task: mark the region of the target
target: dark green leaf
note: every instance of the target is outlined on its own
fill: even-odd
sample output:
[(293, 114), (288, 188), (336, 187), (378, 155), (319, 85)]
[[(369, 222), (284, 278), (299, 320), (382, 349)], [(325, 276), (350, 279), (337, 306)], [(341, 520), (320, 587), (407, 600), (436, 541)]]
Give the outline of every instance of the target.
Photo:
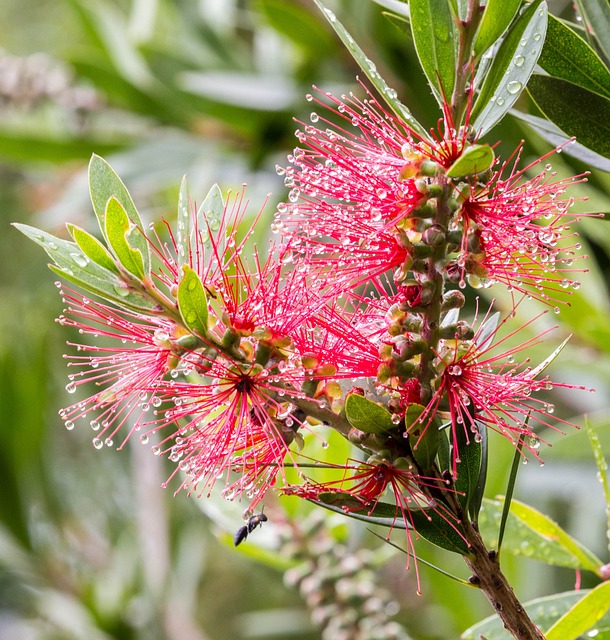
[(143, 269), (146, 274), (150, 273), (150, 249), (139, 214), (127, 189), (119, 177), (104, 159), (94, 154), (91, 159), (88, 170), (90, 195), (94, 210), (99, 222), (101, 230), (107, 240), (105, 215), (108, 202), (113, 197), (119, 202), (131, 222), (137, 228), (136, 233), (130, 233), (129, 244), (141, 254), (143, 262)]
[(497, 41), (502, 35), (508, 27), (517, 13), (521, 5), (521, 0), (488, 0), (478, 29), (473, 48), (476, 56), (478, 57)]
[[(592, 592), (585, 590), (562, 593), (530, 601), (524, 604), (525, 609), (532, 620), (542, 631), (547, 630), (585, 596)], [(479, 640), (483, 637), (487, 640), (513, 640), (512, 634), (504, 629), (503, 623), (498, 616), (494, 615), (476, 624), (468, 629), (460, 636), (461, 640)], [(598, 623), (591, 628), (589, 637), (599, 640), (608, 640), (610, 636), (606, 634), (610, 631), (610, 614), (606, 613)], [(562, 640), (567, 640), (572, 636), (562, 637)]]
[(471, 115), (471, 122), (475, 130), (481, 135), (487, 133), (495, 124), (501, 120), (517, 99), (530, 78), (542, 49), (547, 26), (547, 4), (541, 0), (534, 0), (513, 23), (493, 59), (491, 67), (484, 77), (479, 94), (474, 104)]
[(194, 333), (202, 337), (207, 336), (208, 326), (208, 316), (207, 297), (201, 280), (196, 272), (186, 264), (182, 267), (184, 275), (178, 287), (177, 299), (180, 313), (187, 327)]
[(584, 595), (582, 599), (578, 602), (545, 632), (545, 640), (573, 640), (590, 629), (604, 616), (610, 607), (610, 583), (606, 582), (598, 586)]
[(431, 86), (439, 105), (451, 101), (455, 81), (456, 67), (456, 51), (459, 38), (451, 9), (447, 0), (411, 0), (409, 4), (411, 24), (415, 46), (420, 63)]
[(583, 16), (588, 25), (591, 27), (597, 38), (600, 46), (609, 61), (610, 59), (610, 3), (606, 0), (578, 0), (578, 3), (582, 10)]
[(610, 72), (604, 63), (593, 49), (577, 34), (560, 20), (550, 14), (545, 42), (538, 64), (550, 75), (567, 81), (610, 98)]
[(119, 270), (111, 254), (99, 240), (84, 230), (72, 224), (68, 224), (67, 227), (72, 237), (85, 255), (98, 264), (108, 270), (118, 274)]
[(126, 270), (141, 280), (145, 275), (143, 257), (141, 251), (133, 246), (131, 238), (140, 236), (140, 231), (136, 228), (132, 228), (127, 213), (119, 201), (112, 196), (108, 201), (104, 218), (106, 235), (109, 245), (113, 250), (119, 261)]
[(13, 225), (27, 236), (43, 247), (54, 262), (56, 266), (50, 265), (51, 269), (60, 276), (79, 286), (86, 291), (111, 301), (121, 307), (139, 311), (149, 311), (156, 305), (152, 300), (130, 289), (115, 273), (104, 268), (86, 256), (76, 244), (56, 237), (43, 231), (21, 224)]
[(421, 415), (425, 410), (424, 406), (414, 403), (407, 408), (405, 416), (405, 427), (408, 434), (413, 456), (424, 471), (429, 470), (432, 466), (438, 453), (440, 436), (438, 426), (438, 422), (435, 418), (428, 424), (417, 422)]
[(346, 397), (345, 410), (347, 419), (353, 427), (367, 433), (380, 434), (395, 429), (396, 427), (392, 420), (392, 416), (386, 408), (356, 393), (352, 393)]
[[(522, 460), (522, 455), (523, 441), (519, 440), (515, 450), (508, 481), (506, 493), (503, 506), (498, 535), (497, 552), (500, 553), (502, 545), (505, 529), (509, 514), (510, 508), (518, 471)], [(527, 420), (529, 422), (529, 415)]]
[(575, 136), (580, 143), (597, 153), (610, 159), (610, 100), (606, 98), (564, 80), (535, 74), (531, 79), (527, 89), (538, 107), (546, 117), (554, 123), (569, 136)]
[(413, 116), (406, 106), (398, 100), (396, 91), (390, 88), (378, 72), (374, 63), (370, 60), (330, 9), (326, 8), (320, 0), (314, 0), (317, 5), (355, 60), (379, 93), (398, 117), (415, 132), (425, 139), (429, 139), (428, 133), (424, 128)]
[(469, 515), (474, 522), (478, 522), (478, 519), (484, 496), (487, 481), (488, 461), (488, 443), (489, 443), (487, 426), (481, 422), (477, 422), (477, 425), (481, 439), (481, 458), (479, 474), (476, 485), (472, 494), (469, 506)]
[(482, 173), (486, 171), (492, 166), (495, 159), (495, 155), (492, 148), (488, 145), (474, 145), (465, 150), (462, 154), (447, 171), (447, 175), (452, 178), (460, 178), (474, 175)]
[(472, 499), (477, 488), (481, 467), (481, 443), (477, 437), (476, 440), (473, 433), (469, 433), (467, 438), (464, 430), (465, 426), (457, 429), (457, 449), (459, 453), (459, 460), (457, 463), (457, 478), (455, 484), (455, 488), (458, 493), (458, 498), (463, 506), (464, 510), (470, 512)]
[[(610, 160), (592, 151), (579, 143), (572, 140), (554, 124), (543, 118), (522, 113), (515, 110), (511, 110), (511, 115), (524, 122), (528, 125), (539, 135), (551, 144), (555, 146), (561, 146), (565, 154), (576, 158), (591, 167), (610, 173)], [(570, 144), (566, 144), (569, 140)]]

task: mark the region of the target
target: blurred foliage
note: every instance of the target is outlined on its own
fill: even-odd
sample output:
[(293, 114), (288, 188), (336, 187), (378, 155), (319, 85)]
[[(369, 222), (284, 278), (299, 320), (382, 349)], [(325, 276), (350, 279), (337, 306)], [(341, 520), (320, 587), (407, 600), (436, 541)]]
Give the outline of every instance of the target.
[[(90, 229), (94, 220), (87, 198), (85, 167), (91, 152), (107, 155), (150, 221), (173, 217), (181, 175), (188, 173), (191, 192), (202, 197), (215, 180), (226, 190), (247, 181), (254, 214), (270, 189), (279, 201), (284, 190), (274, 168), (294, 146), (294, 118), (308, 119), (306, 94), (312, 84), (339, 93), (356, 90), (356, 65), (309, 0), (89, 0), (49, 1), (5, 0), (0, 7), (0, 33), (6, 49), (0, 56), (0, 194), (3, 311), (0, 324), (0, 637), (42, 639), (141, 639), (222, 640), (232, 638), (320, 638), (308, 614), (317, 610), (294, 575), (302, 596), (282, 584), (282, 571), (308, 560), (298, 548), (297, 523), (310, 517), (310, 505), (270, 505), (270, 521), (236, 552), (232, 548), (232, 533), (241, 523), (239, 504), (220, 507), (215, 500), (196, 502), (159, 488), (167, 473), (159, 460), (137, 444), (121, 452), (93, 450), (88, 433), (65, 433), (56, 411), (67, 402), (61, 356), (65, 334), (54, 328), (53, 319), (61, 311), (53, 280), (34, 245), (7, 227), (10, 221), (30, 222), (53, 231), (68, 220)], [(559, 326), (556, 345), (539, 344), (531, 359), (546, 357), (568, 332), (575, 336), (554, 366), (555, 378), (595, 387), (598, 392), (560, 395), (557, 413), (582, 424), (581, 414), (587, 412), (607, 454), (610, 450), (608, 403), (610, 392), (610, 235), (604, 220), (584, 219), (579, 228), (591, 258), (581, 286), (555, 321)], [(329, 537), (351, 549), (370, 546), (377, 571), (367, 571), (366, 580), (390, 593), (401, 609), (396, 618), (416, 640), (452, 638), (489, 612), (483, 597), (422, 566), (424, 597), (416, 597), (412, 574), (404, 572), (404, 558), (381, 566), (392, 551), (351, 520), (329, 528)], [(603, 500), (586, 434), (568, 428), (568, 437), (549, 436), (555, 446), (544, 453), (546, 468), (523, 468), (515, 494), (546, 512), (603, 559), (607, 557)], [(439, 116), (403, 25), (387, 19), (373, 2), (338, 0), (333, 5), (345, 25), (403, 101), (428, 128)], [(573, 572), (506, 555), (502, 564), (523, 600), (573, 587)], [(503, 141), (496, 150), (506, 158), (525, 137), (524, 163), (550, 148), (522, 122), (508, 117), (493, 134)], [(594, 170), (587, 185), (576, 188), (582, 211), (610, 211), (610, 178)], [(504, 491), (513, 448), (494, 437), (495, 459), (488, 485), (489, 498)], [(460, 560), (421, 544), (421, 557), (464, 576)], [(560, 175), (586, 170), (587, 166), (563, 154), (551, 160)], [(552, 4), (554, 14), (574, 18), (566, 2)], [(524, 95), (516, 106), (523, 112), (539, 115)], [(529, 301), (519, 308), (525, 315), (536, 311), (537, 304)], [(280, 541), (286, 552), (271, 562)], [(288, 554), (286, 530), (294, 543)], [(332, 559), (333, 543), (324, 548)]]

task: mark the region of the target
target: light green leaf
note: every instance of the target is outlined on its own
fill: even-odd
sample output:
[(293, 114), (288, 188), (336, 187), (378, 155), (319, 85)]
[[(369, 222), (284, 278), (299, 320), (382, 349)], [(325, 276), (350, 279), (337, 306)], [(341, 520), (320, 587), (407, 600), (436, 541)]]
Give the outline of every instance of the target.
[(187, 327), (194, 333), (202, 337), (207, 336), (208, 326), (208, 315), (207, 298), (203, 284), (197, 273), (186, 264), (182, 267), (184, 275), (178, 287), (177, 299), (180, 313)]
[(610, 159), (610, 99), (561, 79), (536, 74), (531, 78), (528, 90), (532, 98), (542, 113), (569, 136), (575, 136), (580, 143), (597, 153)]
[(588, 630), (605, 615), (610, 606), (610, 583), (607, 582), (599, 585), (588, 593), (545, 632), (546, 640), (576, 640), (581, 634)]
[(447, 0), (409, 0), (410, 15), (413, 37), (418, 58), (439, 105), (442, 107), (444, 103), (451, 101), (455, 82), (457, 47), (459, 39), (453, 15)]
[(492, 166), (495, 159), (495, 155), (493, 149), (488, 145), (484, 144), (482, 145), (473, 145), (466, 149), (447, 171), (447, 175), (452, 178), (460, 178), (474, 175), (482, 173), (486, 171)]
[(546, 369), (558, 356), (564, 348), (571, 338), (570, 334), (553, 352), (553, 353), (537, 366), (530, 370), (529, 375), (532, 379), (536, 377)]
[(68, 224), (67, 227), (72, 237), (85, 255), (98, 264), (108, 270), (118, 274), (119, 270), (111, 254), (99, 240), (84, 230), (72, 224)]
[(471, 123), (476, 131), (482, 136), (501, 120), (517, 99), (530, 78), (542, 49), (547, 26), (547, 4), (542, 0), (534, 0), (513, 23), (493, 59), (493, 63), (486, 74), (471, 113)]
[(86, 291), (110, 301), (123, 308), (139, 311), (150, 311), (155, 305), (154, 301), (136, 292), (125, 284), (115, 273), (106, 269), (90, 259), (76, 244), (56, 237), (48, 233), (23, 224), (13, 224), (16, 228), (44, 248), (56, 265), (49, 265), (53, 271), (65, 279), (77, 285)]
[(608, 481), (607, 464), (602, 446), (597, 433), (592, 427), (588, 418), (584, 418), (590, 443), (593, 450), (595, 460), (598, 471), (598, 478), (602, 486), (604, 494), (607, 527), (606, 534), (608, 542), (608, 548), (610, 552), (610, 486)]
[(187, 262), (190, 249), (190, 236), (192, 223), (191, 214), (191, 206), (186, 177), (184, 176), (181, 184), (178, 201), (176, 235), (178, 266), (179, 270)]
[(593, 48), (571, 29), (556, 17), (549, 15), (548, 29), (542, 53), (537, 63), (550, 75), (565, 80), (589, 90), (610, 97), (610, 72)]
[[(590, 592), (586, 590), (562, 593), (530, 601), (524, 604), (525, 609), (532, 620), (542, 630), (548, 629), (563, 615), (568, 611), (579, 601)], [(498, 616), (494, 615), (489, 617), (466, 630), (460, 637), (461, 640), (479, 640), (483, 637), (487, 640), (514, 640), (512, 634), (505, 630), (502, 622)], [(606, 614), (589, 632), (596, 632), (588, 636), (600, 640), (610, 640), (610, 615)]]
[(517, 13), (521, 5), (521, 0), (488, 0), (474, 42), (474, 52), (477, 58), (497, 41), (502, 35), (508, 27)]
[(109, 244), (119, 261), (126, 270), (141, 280), (145, 275), (143, 257), (140, 251), (132, 246), (132, 238), (139, 235), (139, 230), (131, 227), (130, 220), (124, 208), (116, 198), (112, 197), (108, 201), (104, 217), (105, 223), (106, 236)]
[(314, 0), (321, 11), (372, 84), (397, 116), (411, 129), (425, 140), (430, 140), (429, 134), (404, 105), (398, 100), (396, 91), (388, 86), (375, 67), (374, 63), (370, 60), (330, 9), (326, 8), (320, 0)]
[(367, 433), (377, 434), (386, 432), (396, 428), (396, 426), (392, 421), (392, 417), (389, 411), (384, 407), (356, 393), (352, 393), (346, 397), (345, 410), (347, 419), (353, 427)]
[(94, 210), (99, 222), (102, 233), (106, 235), (106, 227), (105, 218), (108, 201), (113, 197), (121, 204), (131, 222), (139, 230), (136, 234), (131, 234), (130, 241), (131, 246), (139, 251), (142, 256), (145, 274), (150, 274), (150, 249), (139, 214), (127, 189), (119, 177), (104, 159), (94, 154), (91, 159), (88, 172), (90, 195)]
[(587, 24), (591, 26), (598, 40), (600, 47), (605, 54), (607, 59), (610, 60), (610, 3), (606, 0), (577, 0), (581, 9)]

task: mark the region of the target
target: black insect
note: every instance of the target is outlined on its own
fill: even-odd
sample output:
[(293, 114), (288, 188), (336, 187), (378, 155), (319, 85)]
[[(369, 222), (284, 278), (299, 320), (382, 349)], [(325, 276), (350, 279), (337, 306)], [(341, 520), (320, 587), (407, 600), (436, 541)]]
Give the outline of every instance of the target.
[(255, 528), (268, 520), (267, 516), (263, 512), (251, 516), (246, 524), (238, 529), (234, 536), (234, 545), (237, 546), (242, 543)]

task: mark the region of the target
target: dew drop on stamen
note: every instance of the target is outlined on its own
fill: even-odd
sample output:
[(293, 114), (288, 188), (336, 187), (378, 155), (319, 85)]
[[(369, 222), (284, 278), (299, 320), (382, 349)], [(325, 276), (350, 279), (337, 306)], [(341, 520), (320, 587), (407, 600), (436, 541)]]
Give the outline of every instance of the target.
[(100, 438), (96, 437), (94, 439), (93, 437), (92, 443), (95, 448), (99, 450), (100, 449), (103, 447), (103, 442)]
[(66, 386), (65, 388), (68, 393), (73, 394), (76, 390), (76, 384), (73, 382), (69, 382)]

